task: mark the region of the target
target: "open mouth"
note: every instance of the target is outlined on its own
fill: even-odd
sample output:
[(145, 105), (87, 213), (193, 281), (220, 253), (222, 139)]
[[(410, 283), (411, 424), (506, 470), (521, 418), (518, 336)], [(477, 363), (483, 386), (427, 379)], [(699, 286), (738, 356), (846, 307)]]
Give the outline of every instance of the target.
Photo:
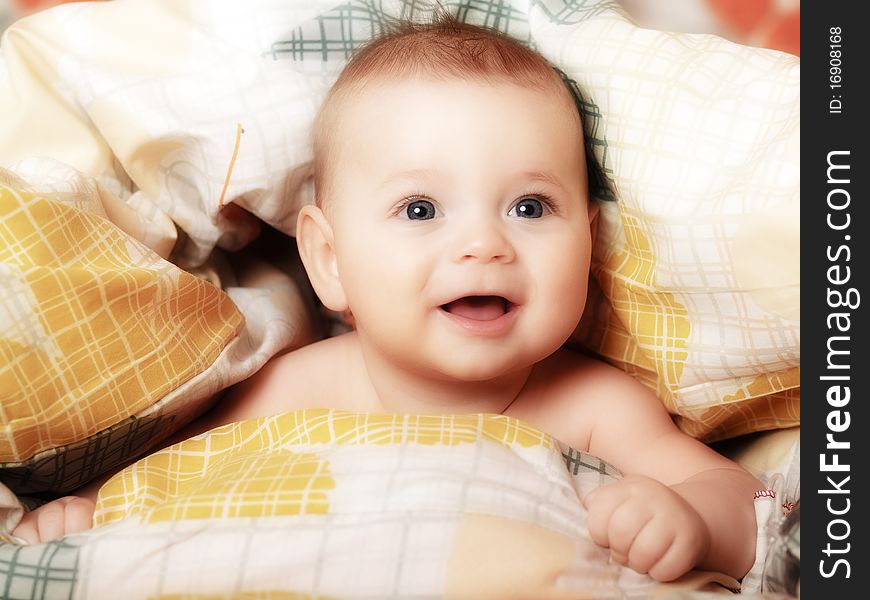
[(469, 296), (463, 297), (445, 304), (440, 307), (444, 311), (456, 316), (475, 321), (492, 321), (497, 319), (508, 313), (514, 305), (505, 298), (500, 296), (484, 295), (480, 296)]

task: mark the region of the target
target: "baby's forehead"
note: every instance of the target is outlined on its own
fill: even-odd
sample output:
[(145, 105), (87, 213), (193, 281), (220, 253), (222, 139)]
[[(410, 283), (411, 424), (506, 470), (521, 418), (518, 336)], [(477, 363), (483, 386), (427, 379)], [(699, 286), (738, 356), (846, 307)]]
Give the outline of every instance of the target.
[[(386, 154), (395, 160), (397, 150), (435, 136), (441, 139), (450, 132), (452, 142), (460, 146), (469, 142), (467, 135), (482, 135), (488, 138), (501, 138), (510, 143), (516, 140), (534, 140), (530, 149), (555, 146), (563, 149), (564, 157), (578, 168), (583, 167), (583, 132), (578, 109), (573, 96), (554, 71), (553, 81), (546, 85), (532, 85), (526, 82), (503, 78), (457, 77), (430, 76), (411, 78), (381, 76), (345, 86), (327, 100), (328, 106), (322, 112), (315, 141), (315, 187), (319, 203), (341, 184), (346, 167), (369, 161), (360, 157)], [(433, 162), (440, 162), (445, 158), (440, 154), (428, 153)], [(388, 158), (371, 157), (383, 166)], [(427, 128), (420, 123), (442, 124)], [(488, 127), (476, 126), (485, 121)], [(579, 155), (579, 161), (568, 159)], [(387, 151), (378, 153), (379, 147)]]
[[(320, 126), (329, 129), (331, 134), (336, 135), (347, 125), (365, 123), (367, 118), (376, 117), (379, 122), (389, 122), (404, 118), (405, 114), (419, 112), (419, 108), (412, 100), (396, 106), (394, 100), (397, 94), (413, 95), (413, 92), (443, 94), (460, 100), (468, 113), (482, 108), (495, 109), (512, 102), (515, 95), (535, 95), (534, 108), (528, 112), (554, 111), (562, 115), (570, 123), (577, 126), (581, 135), (580, 117), (576, 102), (568, 89), (554, 74), (554, 83), (543, 88), (539, 82), (528, 82), (504, 78), (486, 78), (471, 76), (443, 75), (430, 75), (407, 78), (392, 76), (376, 76), (349, 87), (332, 99), (334, 106)], [(426, 103), (426, 113), (419, 118), (433, 118), (445, 114), (455, 114), (456, 108), (454, 104)], [(485, 96), (464, 93), (463, 87), (469, 90), (485, 88), (499, 91)], [(387, 103), (395, 110), (384, 110)]]

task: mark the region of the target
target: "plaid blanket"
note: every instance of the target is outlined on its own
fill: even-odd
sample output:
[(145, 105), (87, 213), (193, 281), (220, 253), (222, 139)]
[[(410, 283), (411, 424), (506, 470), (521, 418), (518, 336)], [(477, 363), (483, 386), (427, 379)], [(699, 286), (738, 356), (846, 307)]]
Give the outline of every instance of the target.
[(279, 596), (359, 598), (510, 597), (544, 598), (563, 588), (596, 598), (644, 596), (653, 583), (646, 577), (608, 563), (607, 552), (589, 540), (580, 498), (589, 490), (619, 475), (596, 458), (560, 446), (549, 436), (514, 419), (498, 415), (440, 416), (367, 415), (323, 410), (306, 410), (223, 426), (148, 456), (116, 475), (99, 492), (95, 529), (38, 546), (0, 546), (0, 575), (5, 575), (6, 597), (125, 598), (207, 596)]
[[(591, 489), (616, 480), (620, 474), (600, 459), (570, 448), (521, 421), (501, 415), (381, 415), (310, 409), (226, 425), (163, 449), (121, 471), (100, 489), (94, 529), (45, 544), (26, 547), (0, 541), (0, 597), (7, 598), (356, 598), (705, 598), (709, 589), (739, 588), (737, 581), (719, 574), (693, 572), (666, 586), (608, 561), (608, 551), (594, 544), (588, 534), (582, 500)], [(768, 542), (766, 520), (775, 525), (774, 504), (768, 496), (756, 502), (759, 519), (759, 565), (763, 564)], [(0, 485), (0, 518), (15, 503)]]

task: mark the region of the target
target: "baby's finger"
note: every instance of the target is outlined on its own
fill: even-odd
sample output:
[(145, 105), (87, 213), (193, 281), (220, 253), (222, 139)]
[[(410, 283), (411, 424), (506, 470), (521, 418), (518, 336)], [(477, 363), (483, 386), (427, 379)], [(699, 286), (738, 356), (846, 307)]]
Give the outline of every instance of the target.
[(670, 546), (661, 558), (648, 570), (648, 574), (654, 579), (661, 582), (666, 582), (671, 581), (681, 576), (694, 566), (694, 556), (686, 539), (680, 536), (676, 536)]
[(627, 495), (627, 492), (622, 484), (622, 480), (603, 485), (592, 490), (585, 495), (582, 501), (583, 506), (588, 509), (594, 504), (602, 502), (606, 502), (608, 498), (623, 497)]
[(610, 562), (620, 565), (626, 565), (628, 560), (624, 554), (611, 550), (610, 555)]
[(19, 523), (12, 532), (12, 535), (23, 540), (29, 544), (36, 544), (40, 542), (37, 527), (37, 516), (32, 511), (24, 515)]
[(95, 504), (91, 499), (76, 497), (69, 500), (65, 505), (65, 519), (63, 535), (80, 532), (91, 528), (94, 512)]
[(625, 561), (629, 556), (634, 540), (647, 523), (652, 519), (653, 515), (642, 502), (625, 501), (613, 511), (609, 521), (607, 534), (609, 545), (616, 558), (622, 557)]
[(587, 524), (590, 535), (595, 543), (601, 546), (605, 547), (609, 546), (608, 537), (609, 522), (613, 513), (627, 498), (620, 493), (612, 493), (604, 488), (600, 488), (601, 493), (597, 494), (593, 501), (588, 502), (586, 506), (588, 511)]
[(639, 573), (646, 573), (665, 555), (675, 538), (675, 533), (672, 528), (667, 527), (662, 520), (653, 518), (645, 524), (633, 541), (628, 555), (626, 564)]
[(63, 536), (64, 527), (65, 509), (64, 503), (53, 501), (39, 508), (37, 523), (38, 534), (40, 542), (44, 543)]

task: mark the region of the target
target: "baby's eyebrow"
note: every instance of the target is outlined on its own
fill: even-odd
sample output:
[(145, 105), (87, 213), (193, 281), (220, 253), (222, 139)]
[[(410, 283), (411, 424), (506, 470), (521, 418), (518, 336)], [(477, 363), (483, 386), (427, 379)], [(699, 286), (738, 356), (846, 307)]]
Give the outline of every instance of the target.
[(552, 173), (545, 171), (528, 171), (521, 174), (522, 178), (527, 180), (544, 182), (563, 189), (566, 189), (561, 180)]
[(382, 185), (399, 180), (433, 180), (441, 175), (440, 171), (435, 169), (423, 168), (419, 169), (411, 169), (392, 173), (385, 177), (381, 183)]
[[(444, 174), (437, 169), (423, 168), (406, 170), (393, 173), (384, 178), (380, 185), (382, 185), (399, 180), (432, 180), (440, 177)], [(561, 180), (554, 174), (548, 171), (542, 170), (532, 170), (519, 173), (516, 178), (517, 180), (543, 182), (558, 187), (562, 189), (566, 189)]]

